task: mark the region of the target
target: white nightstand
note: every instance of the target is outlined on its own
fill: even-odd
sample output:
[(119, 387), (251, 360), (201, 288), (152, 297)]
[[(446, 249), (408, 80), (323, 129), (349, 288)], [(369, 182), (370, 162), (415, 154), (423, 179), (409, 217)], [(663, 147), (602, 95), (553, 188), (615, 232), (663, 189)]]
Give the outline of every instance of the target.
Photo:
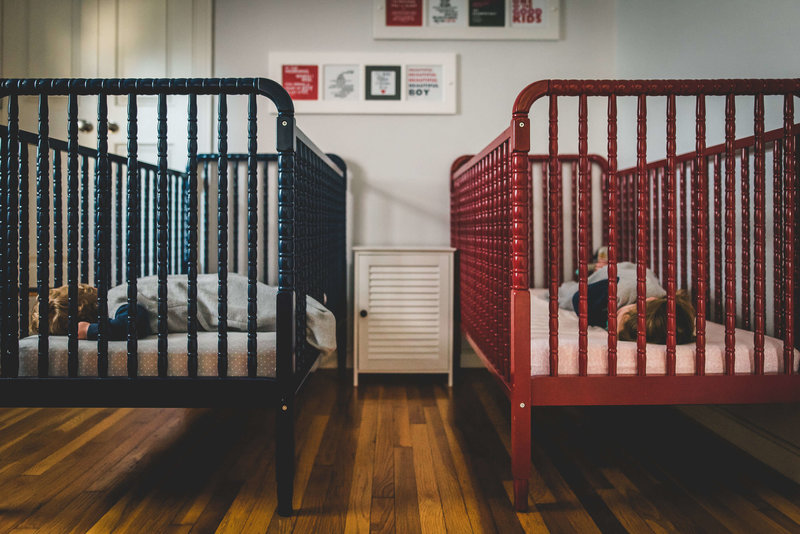
[(358, 373), (447, 373), (448, 385), (452, 385), (453, 305), (453, 263), (454, 249), (447, 247), (436, 248), (354, 247), (355, 291), (354, 346), (354, 385), (358, 385)]

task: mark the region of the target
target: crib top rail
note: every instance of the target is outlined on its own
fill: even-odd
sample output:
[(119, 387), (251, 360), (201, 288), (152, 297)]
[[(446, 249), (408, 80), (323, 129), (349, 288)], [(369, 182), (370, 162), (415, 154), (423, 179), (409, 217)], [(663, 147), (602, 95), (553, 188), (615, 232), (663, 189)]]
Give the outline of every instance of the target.
[(697, 95), (716, 96), (724, 96), (729, 94), (746, 95), (768, 95), (791, 94), (800, 95), (800, 79), (675, 79), (653, 80), (571, 80), (553, 79), (534, 82), (523, 89), (515, 101), (513, 108), (513, 115), (527, 114), (535, 101), (546, 95), (555, 96), (641, 96), (693, 96)]
[(138, 78), (94, 79), (74, 78), (72, 79), (8, 79), (0, 80), (0, 98), (12, 95), (28, 96), (43, 95), (95, 95), (99, 94), (116, 95), (152, 95), (167, 94), (176, 95), (258, 94), (268, 97), (273, 101), (280, 114), (294, 114), (294, 107), (291, 98), (284, 88), (275, 81), (264, 78), (193, 78), (154, 79)]

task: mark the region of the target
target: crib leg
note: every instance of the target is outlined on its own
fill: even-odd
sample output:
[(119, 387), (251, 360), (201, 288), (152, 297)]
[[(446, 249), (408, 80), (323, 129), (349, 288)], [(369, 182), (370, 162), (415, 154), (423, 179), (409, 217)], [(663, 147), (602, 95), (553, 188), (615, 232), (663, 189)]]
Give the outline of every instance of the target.
[(276, 468), (278, 511), (279, 516), (288, 517), (292, 515), (292, 506), (294, 475), (294, 433), (293, 398), (285, 398), (278, 405), (276, 432)]
[(520, 403), (512, 404), (511, 425), (511, 448), (512, 474), (514, 481), (514, 505), (516, 510), (520, 512), (527, 511), (530, 469), (531, 463), (531, 425), (530, 421), (531, 413), (527, 402), (521, 405)]

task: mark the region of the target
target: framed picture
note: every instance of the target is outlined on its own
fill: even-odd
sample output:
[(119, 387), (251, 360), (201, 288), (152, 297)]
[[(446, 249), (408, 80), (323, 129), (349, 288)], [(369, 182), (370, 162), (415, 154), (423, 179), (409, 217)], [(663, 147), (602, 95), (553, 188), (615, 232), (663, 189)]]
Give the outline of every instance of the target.
[(560, 38), (561, 17), (560, 0), (373, 0), (373, 39), (387, 39), (512, 40), (554, 40)]
[(365, 77), (366, 84), (365, 89), (365, 96), (366, 100), (401, 100), (401, 66), (375, 66), (369, 65), (365, 67), (366, 74)]

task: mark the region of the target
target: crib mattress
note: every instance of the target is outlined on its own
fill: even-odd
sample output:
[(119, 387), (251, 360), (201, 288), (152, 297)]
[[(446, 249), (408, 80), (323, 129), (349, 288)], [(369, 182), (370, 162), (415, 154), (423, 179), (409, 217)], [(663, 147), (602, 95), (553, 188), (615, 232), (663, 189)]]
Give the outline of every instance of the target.
[[(549, 346), (549, 289), (531, 289), (531, 376), (550, 375)], [(574, 311), (559, 309), (559, 350), (558, 373), (562, 375), (578, 375), (578, 318)], [(705, 374), (723, 374), (725, 354), (725, 326), (707, 320), (706, 327), (706, 349)], [(606, 375), (608, 371), (608, 333), (604, 328), (588, 327), (588, 375)], [(734, 369), (736, 374), (748, 374), (754, 371), (754, 333), (736, 328), (736, 336)], [(783, 373), (783, 341), (765, 335), (764, 350), (764, 373)], [(619, 341), (617, 345), (617, 375), (636, 375), (637, 342)], [(648, 375), (666, 375), (666, 345), (647, 344), (646, 371)], [(695, 374), (695, 343), (676, 346), (676, 374)], [(794, 350), (794, 368), (800, 363), (800, 352)]]
[[(203, 331), (198, 333), (198, 376), (217, 376), (218, 333)], [(276, 332), (257, 332), (257, 377), (276, 377)], [(227, 332), (228, 356), (228, 376), (247, 376), (247, 332)], [(188, 376), (187, 333), (168, 334), (168, 376)], [(49, 336), (49, 377), (68, 376), (68, 336)], [(156, 335), (138, 340), (138, 376), (157, 376), (158, 340)], [(33, 335), (20, 340), (19, 349), (20, 364), (19, 377), (38, 376), (38, 336)], [(97, 376), (97, 341), (80, 340), (78, 351), (78, 376)], [(127, 341), (113, 341), (108, 343), (108, 376), (127, 376)]]

